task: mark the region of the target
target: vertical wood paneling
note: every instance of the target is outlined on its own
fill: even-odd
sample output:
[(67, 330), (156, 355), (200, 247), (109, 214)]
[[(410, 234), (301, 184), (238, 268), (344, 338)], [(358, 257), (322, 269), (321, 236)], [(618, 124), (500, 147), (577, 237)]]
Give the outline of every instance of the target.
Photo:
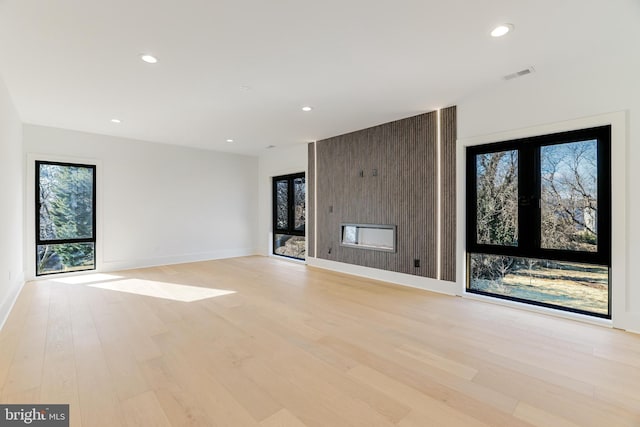
[(306, 231), (308, 248), (307, 249), (307, 255), (311, 257), (315, 257), (315, 143), (308, 143), (308, 173), (306, 181), (307, 185), (306, 187), (308, 204), (307, 209), (307, 218)]
[[(434, 278), (437, 273), (437, 136), (437, 114), (432, 112), (317, 142), (316, 154), (317, 174), (317, 235), (318, 251), (315, 255), (319, 258)], [(340, 246), (340, 223), (392, 224), (397, 226), (397, 253), (391, 253)], [(414, 268), (414, 259), (420, 259), (420, 268)]]
[(456, 278), (456, 151), (457, 129), (457, 113), (456, 106), (441, 110), (441, 226), (441, 279), (454, 282)]

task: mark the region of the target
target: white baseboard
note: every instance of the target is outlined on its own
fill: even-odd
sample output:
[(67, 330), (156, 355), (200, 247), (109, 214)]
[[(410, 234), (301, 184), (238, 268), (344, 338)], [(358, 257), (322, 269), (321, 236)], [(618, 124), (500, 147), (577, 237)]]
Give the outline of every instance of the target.
[(338, 272), (396, 284), (449, 295), (455, 295), (458, 285), (453, 282), (449, 282), (401, 273), (343, 263), (316, 258), (308, 257), (306, 263), (310, 266)]
[(620, 316), (616, 316), (615, 319), (614, 326), (617, 328), (622, 329), (635, 334), (640, 334), (640, 313), (636, 312), (626, 312), (622, 315), (622, 319), (619, 319)]
[(21, 273), (17, 279), (17, 280), (10, 282), (10, 288), (4, 300), (0, 305), (0, 329), (1, 331), (12, 310), (25, 283), (24, 278), (24, 273)]
[(258, 251), (253, 248), (248, 249), (240, 249), (226, 250), (189, 254), (162, 257), (143, 259), (115, 261), (104, 261), (101, 266), (100, 270), (104, 272), (141, 268), (145, 268), (166, 265), (178, 264), (213, 260), (249, 256), (256, 255)]

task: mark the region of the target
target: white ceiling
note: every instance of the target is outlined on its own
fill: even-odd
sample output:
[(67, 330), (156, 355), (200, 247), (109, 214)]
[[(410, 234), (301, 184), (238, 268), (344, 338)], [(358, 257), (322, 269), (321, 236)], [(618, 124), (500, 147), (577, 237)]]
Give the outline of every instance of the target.
[[(0, 71), (23, 122), (158, 142), (258, 155), (269, 145), (284, 146), (321, 139), (458, 103), (466, 97), (506, 83), (500, 77), (533, 65), (537, 72), (522, 79), (578, 63), (587, 64), (600, 53), (638, 55), (639, 1), (627, 0), (223, 0), (0, 0)], [(488, 34), (495, 25), (506, 22), (515, 24), (515, 31), (502, 39), (493, 39)], [(160, 61), (152, 66), (139, 60), (140, 53), (153, 53)], [(315, 108), (310, 114), (300, 111), (305, 104)], [(122, 124), (112, 124), (111, 118), (121, 118)]]

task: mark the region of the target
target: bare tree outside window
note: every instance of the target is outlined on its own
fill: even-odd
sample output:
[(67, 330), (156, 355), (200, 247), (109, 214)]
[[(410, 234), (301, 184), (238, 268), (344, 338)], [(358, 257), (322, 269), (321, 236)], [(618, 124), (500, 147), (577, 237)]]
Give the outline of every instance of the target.
[(299, 231), (304, 230), (305, 226), (305, 212), (306, 214), (305, 201), (306, 185), (304, 176), (299, 178), (295, 178), (293, 182), (294, 186), (294, 228)]
[(597, 252), (597, 225), (596, 221), (598, 208), (597, 185), (597, 140), (586, 141), (541, 147), (541, 216), (542, 220), (541, 239), (542, 248)]
[(477, 242), (481, 244), (488, 244), (512, 246), (517, 246), (518, 236), (518, 156), (517, 150), (478, 154), (476, 160), (477, 175), (476, 180), (477, 184)]
[(287, 179), (282, 181), (278, 181), (276, 187), (277, 191), (276, 198), (277, 202), (276, 207), (277, 212), (276, 223), (276, 229), (286, 229), (289, 227), (288, 220), (288, 183)]

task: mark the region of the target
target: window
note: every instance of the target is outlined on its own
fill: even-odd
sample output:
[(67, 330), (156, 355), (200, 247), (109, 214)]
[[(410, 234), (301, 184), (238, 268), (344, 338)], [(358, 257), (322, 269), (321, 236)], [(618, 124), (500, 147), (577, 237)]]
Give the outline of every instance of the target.
[(95, 252), (96, 234), (95, 230), (96, 210), (95, 196), (96, 184), (95, 166), (52, 162), (36, 161), (36, 216), (36, 275), (42, 275), (95, 269)]
[(602, 317), (610, 318), (609, 269), (611, 265), (610, 126), (600, 127), (516, 140), (467, 148), (467, 213), (468, 291)]
[(304, 260), (306, 256), (305, 225), (306, 214), (305, 205), (306, 182), (304, 173), (273, 177), (273, 254)]

